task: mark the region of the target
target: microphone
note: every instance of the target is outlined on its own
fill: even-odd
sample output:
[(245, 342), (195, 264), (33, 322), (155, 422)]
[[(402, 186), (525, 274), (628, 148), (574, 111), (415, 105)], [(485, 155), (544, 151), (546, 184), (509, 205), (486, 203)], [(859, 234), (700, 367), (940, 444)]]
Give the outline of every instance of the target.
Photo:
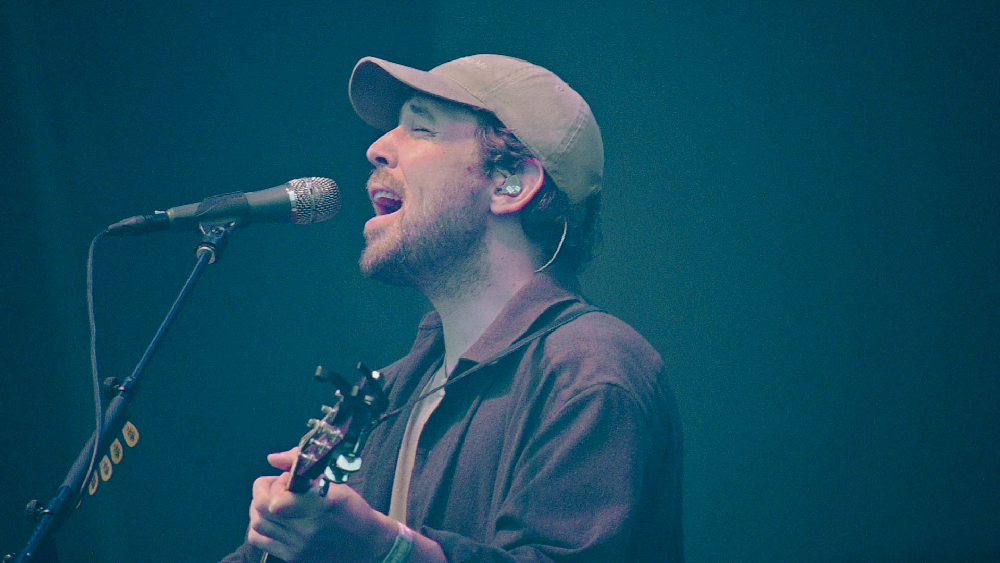
[(203, 224), (233, 223), (240, 226), (258, 222), (290, 222), (298, 224), (309, 224), (328, 220), (338, 213), (341, 207), (339, 190), (334, 180), (318, 177), (310, 177), (292, 180), (280, 186), (249, 193), (236, 192), (209, 197), (200, 203), (184, 205), (156, 212), (151, 215), (139, 215), (122, 220), (108, 227), (108, 235), (138, 235), (161, 230), (197, 230)]

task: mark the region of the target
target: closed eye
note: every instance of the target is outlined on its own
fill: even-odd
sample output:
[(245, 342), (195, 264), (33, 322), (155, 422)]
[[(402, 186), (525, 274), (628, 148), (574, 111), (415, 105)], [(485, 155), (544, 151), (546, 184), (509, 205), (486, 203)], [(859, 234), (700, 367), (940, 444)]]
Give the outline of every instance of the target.
[(438, 134), (436, 132), (427, 128), (421, 127), (411, 127), (411, 132), (424, 136), (430, 137), (434, 137)]

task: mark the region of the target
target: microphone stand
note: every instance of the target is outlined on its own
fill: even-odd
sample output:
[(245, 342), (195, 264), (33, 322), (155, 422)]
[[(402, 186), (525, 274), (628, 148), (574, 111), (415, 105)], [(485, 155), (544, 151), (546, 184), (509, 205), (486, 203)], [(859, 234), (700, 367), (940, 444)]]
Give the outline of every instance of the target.
[(207, 265), (215, 262), (220, 256), (230, 235), (237, 226), (236, 222), (200, 224), (200, 229), (204, 235), (197, 247), (197, 262), (149, 345), (130, 376), (119, 386), (114, 389), (119, 392), (111, 401), (105, 413), (102, 427), (95, 431), (81, 451), (56, 494), (44, 508), (36, 507), (36, 500), (29, 503), (27, 513), (37, 521), (36, 527), (24, 549), (16, 555), (7, 555), (2, 561), (16, 563), (30, 563), (43, 549), (56, 531), (82, 501), (78, 502), (93, 455), (95, 438), (97, 442), (96, 452), (101, 452), (124, 427), (127, 420), (127, 407), (138, 391), (139, 378), (178, 312)]

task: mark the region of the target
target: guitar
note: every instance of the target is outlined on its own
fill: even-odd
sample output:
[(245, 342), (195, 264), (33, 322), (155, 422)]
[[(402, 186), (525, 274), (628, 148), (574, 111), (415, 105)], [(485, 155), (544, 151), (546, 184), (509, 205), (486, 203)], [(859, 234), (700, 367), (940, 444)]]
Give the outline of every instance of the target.
[[(314, 378), (334, 385), (336, 389), (334, 406), (322, 406), (323, 419), (310, 419), (307, 424), (312, 428), (299, 440), (299, 452), (289, 471), (291, 476), (287, 488), (292, 493), (304, 493), (316, 484), (321, 494), (325, 494), (330, 483), (346, 483), (350, 475), (361, 468), (360, 454), (371, 431), (387, 404), (387, 398), (381, 387), (381, 374), (359, 363), (358, 368), (363, 377), (356, 383), (349, 382), (344, 376), (326, 370), (321, 366), (317, 367)], [(278, 563), (282, 561), (265, 552), (259, 563)]]

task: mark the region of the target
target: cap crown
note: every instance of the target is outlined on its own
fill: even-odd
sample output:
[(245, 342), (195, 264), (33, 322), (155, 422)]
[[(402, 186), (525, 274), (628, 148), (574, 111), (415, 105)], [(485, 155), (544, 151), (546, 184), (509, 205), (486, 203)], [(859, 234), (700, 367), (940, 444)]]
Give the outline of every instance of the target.
[(426, 72), (368, 57), (356, 64), (349, 89), (353, 105), (360, 116), (373, 125), (387, 130), (394, 126), (404, 97), (414, 90), (489, 111), (540, 159), (544, 167), (559, 188), (566, 193), (571, 203), (577, 203), (601, 189), (604, 159), (601, 133), (590, 107), (582, 97), (551, 71), (520, 59), (499, 55), (484, 54), (465, 57), (448, 62)]

